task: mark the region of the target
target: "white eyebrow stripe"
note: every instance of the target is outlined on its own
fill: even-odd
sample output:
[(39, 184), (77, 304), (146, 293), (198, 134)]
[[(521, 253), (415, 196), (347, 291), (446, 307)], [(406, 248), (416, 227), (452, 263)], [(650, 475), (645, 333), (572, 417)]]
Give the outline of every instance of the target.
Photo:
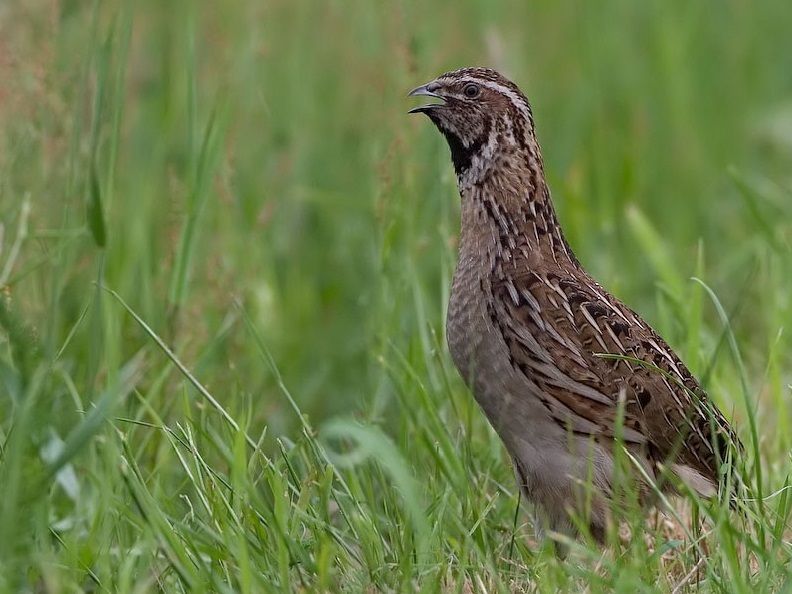
[(532, 118), (530, 108), (524, 99), (511, 89), (496, 82), (469, 76), (463, 76), (454, 80), (464, 83), (474, 83), (483, 86), (507, 96), (515, 107), (528, 118)]

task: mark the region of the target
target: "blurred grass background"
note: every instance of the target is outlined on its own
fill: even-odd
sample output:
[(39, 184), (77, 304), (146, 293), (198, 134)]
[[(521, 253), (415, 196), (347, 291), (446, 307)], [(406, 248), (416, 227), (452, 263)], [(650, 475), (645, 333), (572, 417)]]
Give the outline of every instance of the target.
[[(0, 401), (0, 560), (3, 588), (54, 591), (405, 589), (473, 590), (578, 588), (666, 589), (663, 560), (647, 551), (619, 557), (601, 582), (535, 553), (521, 515), (517, 539), (511, 538), (516, 498), (506, 457), (448, 362), (443, 336), (444, 308), (455, 257), (459, 201), (445, 143), (426, 121), (406, 115), (408, 89), (462, 65), (491, 65), (516, 80), (532, 101), (554, 199), (571, 244), (596, 278), (653, 323), (699, 375), (748, 440), (748, 402), (755, 406), (766, 492), (782, 487), (789, 465), (792, 342), (785, 329), (792, 321), (792, 6), (787, 2), (536, 1), (387, 2), (296, 0), (244, 2), (27, 0), (0, 4), (0, 284), (4, 287)], [(745, 591), (786, 583), (787, 557), (780, 543), (766, 558), (761, 581), (738, 551), (706, 566), (712, 590)], [(356, 460), (331, 456), (313, 429), (330, 419), (325, 433), (359, 445)], [(216, 400), (216, 407), (173, 363), (177, 356)], [(700, 277), (720, 298), (727, 322), (704, 289), (689, 278)], [(224, 418), (219, 408), (258, 446), (254, 452)], [(687, 548), (678, 563), (687, 570), (698, 562)], [(159, 351), (153, 333), (176, 354)], [(784, 519), (768, 523), (783, 535)]]

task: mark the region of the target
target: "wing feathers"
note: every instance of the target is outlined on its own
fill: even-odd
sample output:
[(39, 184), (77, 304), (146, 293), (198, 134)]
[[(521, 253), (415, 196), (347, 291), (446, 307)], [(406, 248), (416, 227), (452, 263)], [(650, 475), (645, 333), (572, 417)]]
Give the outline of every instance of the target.
[[(579, 268), (574, 276), (557, 269), (547, 273), (515, 271), (504, 271), (504, 280), (492, 286), (498, 326), (510, 350), (511, 358), (527, 377), (538, 386), (553, 417), (573, 431), (613, 439), (617, 416), (619, 391), (624, 390), (625, 402), (623, 436), (626, 441), (649, 445), (661, 462), (674, 455), (672, 469), (691, 489), (702, 494), (713, 493), (717, 478), (718, 455), (713, 447), (712, 429), (738, 444), (737, 437), (722, 416), (709, 401), (693, 376), (665, 342), (635, 313), (605, 292)], [(642, 361), (644, 365), (627, 360), (601, 357), (604, 352)]]

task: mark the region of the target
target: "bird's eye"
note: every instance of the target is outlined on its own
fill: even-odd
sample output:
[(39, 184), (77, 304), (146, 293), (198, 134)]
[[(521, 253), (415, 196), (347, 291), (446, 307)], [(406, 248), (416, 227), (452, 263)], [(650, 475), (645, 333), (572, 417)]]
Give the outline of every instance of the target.
[(475, 98), (480, 92), (480, 88), (478, 84), (470, 83), (464, 87), (463, 92), (466, 97), (471, 98)]

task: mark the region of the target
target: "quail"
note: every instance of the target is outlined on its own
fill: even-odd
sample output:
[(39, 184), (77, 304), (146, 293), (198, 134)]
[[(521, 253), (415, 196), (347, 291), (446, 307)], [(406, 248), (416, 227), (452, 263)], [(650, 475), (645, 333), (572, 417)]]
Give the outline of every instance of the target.
[(681, 484), (703, 497), (713, 497), (728, 480), (726, 470), (740, 444), (735, 432), (678, 356), (641, 317), (608, 292), (585, 271), (565, 239), (550, 196), (530, 104), (517, 86), (499, 73), (488, 68), (465, 68), (446, 73), (410, 92), (410, 96), (429, 96), (433, 102), (409, 111), (426, 115), (447, 140), (461, 198), (461, 228), (458, 257), (447, 312), (447, 342), (455, 365), (510, 454), (521, 491), (536, 511), (538, 529), (573, 536), (583, 529), (597, 541), (604, 543), (613, 501), (616, 448), (625, 448), (632, 462), (641, 504), (651, 505), (650, 481), (664, 491), (680, 491)]

